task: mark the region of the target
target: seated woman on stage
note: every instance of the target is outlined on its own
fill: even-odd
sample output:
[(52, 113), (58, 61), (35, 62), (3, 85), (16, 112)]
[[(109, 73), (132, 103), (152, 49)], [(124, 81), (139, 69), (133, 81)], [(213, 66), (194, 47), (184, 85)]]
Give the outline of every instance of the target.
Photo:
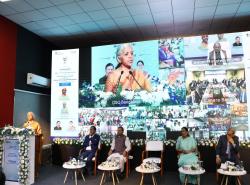
[(33, 112), (28, 112), (27, 115), (27, 119), (23, 126), (25, 128), (33, 129), (36, 136), (37, 135), (41, 135), (42, 133), (41, 127), (39, 123), (35, 120), (35, 117)]
[(115, 70), (114, 69), (111, 73), (110, 72), (106, 81), (105, 90), (107, 92), (111, 92), (116, 93), (119, 85), (121, 85), (123, 91), (124, 90), (145, 90), (150, 92), (151, 90), (151, 86), (150, 82), (146, 76), (144, 75), (143, 71), (136, 69), (132, 69), (133, 62), (134, 60), (134, 56), (133, 49), (131, 44), (125, 43), (127, 44), (122, 44), (118, 46), (116, 53), (116, 58), (118, 62), (118, 65)]
[[(177, 152), (181, 155), (179, 155), (178, 166), (181, 167), (187, 165), (189, 165), (196, 164), (198, 160), (197, 153), (197, 144), (195, 139), (189, 135), (188, 130), (185, 126), (181, 130), (181, 136), (177, 139), (176, 148)], [(196, 182), (196, 177), (192, 178), (192, 176), (188, 176), (188, 183), (195, 184)], [(185, 175), (180, 173), (180, 179), (183, 184)]]

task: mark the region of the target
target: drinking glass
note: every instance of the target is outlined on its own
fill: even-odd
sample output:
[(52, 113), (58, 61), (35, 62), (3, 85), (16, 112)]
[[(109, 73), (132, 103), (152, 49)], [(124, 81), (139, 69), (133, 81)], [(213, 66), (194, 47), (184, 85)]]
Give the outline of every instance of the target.
[(69, 158), (69, 161), (72, 161), (73, 157), (71, 155)]
[(244, 166), (243, 161), (239, 161), (239, 170), (243, 171), (244, 170)]
[(198, 164), (198, 168), (201, 170), (203, 167), (203, 161), (198, 161), (197, 164)]

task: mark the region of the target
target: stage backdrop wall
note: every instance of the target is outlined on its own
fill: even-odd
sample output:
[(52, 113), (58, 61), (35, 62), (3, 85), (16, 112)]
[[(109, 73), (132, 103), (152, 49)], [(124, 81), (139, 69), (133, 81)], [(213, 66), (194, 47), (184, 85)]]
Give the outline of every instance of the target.
[(25, 91), (19, 90), (15, 90), (15, 94), (14, 113), (14, 126), (17, 127), (22, 127), (24, 122), (25, 121), (27, 112), (32, 111), (36, 116), (36, 118), (41, 125), (43, 134), (44, 136), (44, 140), (43, 144), (47, 144), (50, 143), (49, 137), (50, 135), (50, 96), (48, 95), (36, 93)]
[(50, 79), (51, 73), (51, 51), (57, 47), (44, 39), (43, 39), (31, 32), (21, 27), (18, 27), (17, 44), (16, 70), (16, 81), (15, 88), (34, 92), (50, 94), (50, 88), (43, 88), (27, 85), (27, 73), (32, 73), (46, 77)]

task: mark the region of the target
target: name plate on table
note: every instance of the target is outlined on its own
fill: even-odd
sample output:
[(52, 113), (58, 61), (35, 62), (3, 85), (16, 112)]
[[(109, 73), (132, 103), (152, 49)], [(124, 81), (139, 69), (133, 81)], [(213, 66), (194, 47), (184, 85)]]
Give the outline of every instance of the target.
[(4, 148), (3, 152), (4, 152), (3, 170), (6, 176), (6, 180), (9, 181), (16, 181), (17, 183), (19, 175), (18, 174), (19, 168), (18, 170), (19, 160), (19, 140), (17, 139), (6, 139), (4, 143)]

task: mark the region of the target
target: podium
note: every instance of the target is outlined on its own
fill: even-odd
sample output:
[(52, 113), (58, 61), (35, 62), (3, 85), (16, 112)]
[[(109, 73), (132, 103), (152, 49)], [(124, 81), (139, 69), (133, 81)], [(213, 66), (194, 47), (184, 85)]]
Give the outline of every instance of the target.
[(0, 167), (1, 165), (6, 177), (6, 185), (19, 185), (24, 184), (29, 185), (34, 183), (35, 175), (35, 136), (32, 130), (28, 129), (22, 129), (11, 127), (5, 127), (1, 129), (0, 152), (1, 157), (0, 158)]
[(41, 135), (36, 135), (35, 138), (35, 175), (34, 173), (35, 177), (38, 177), (39, 171), (41, 164), (41, 158), (42, 150), (43, 140), (43, 136)]

